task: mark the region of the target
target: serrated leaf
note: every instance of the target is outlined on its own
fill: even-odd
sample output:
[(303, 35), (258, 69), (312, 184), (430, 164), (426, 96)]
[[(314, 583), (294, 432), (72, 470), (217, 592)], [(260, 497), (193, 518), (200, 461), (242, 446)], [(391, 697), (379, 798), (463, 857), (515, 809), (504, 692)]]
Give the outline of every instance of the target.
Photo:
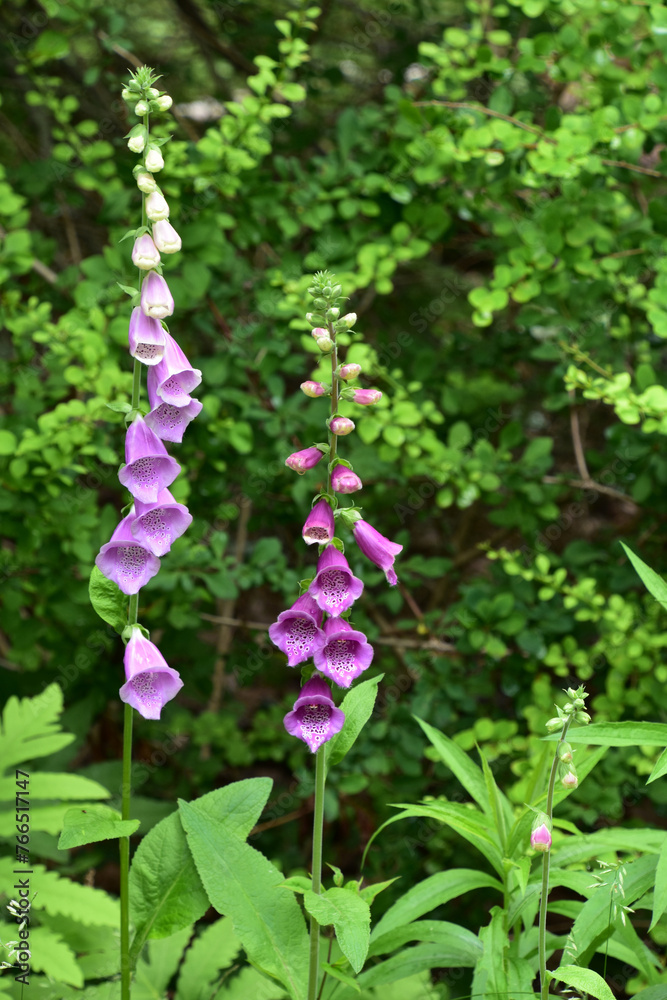
[[(104, 799), (110, 797), (110, 793), (104, 786), (93, 780), (74, 774), (51, 772), (31, 772), (27, 792), (31, 801), (47, 799), (79, 800), (88, 799)], [(15, 776), (0, 778), (0, 801), (13, 801), (16, 794), (21, 795), (21, 790), (17, 789)]]
[(114, 582), (105, 577), (97, 567), (93, 566), (90, 577), (89, 586), (89, 595), (92, 606), (99, 617), (112, 626), (119, 634), (123, 631), (127, 623), (128, 607), (128, 598)]
[(615, 1000), (614, 995), (605, 981), (599, 974), (592, 970), (572, 965), (560, 966), (552, 972), (547, 972), (551, 979), (586, 993), (598, 1000)]
[(98, 805), (84, 808), (78, 807), (67, 810), (64, 819), (63, 829), (58, 842), (58, 849), (63, 850), (109, 839), (128, 837), (139, 829), (140, 821), (136, 819), (123, 821), (119, 812), (109, 807)]
[(15, 696), (10, 697), (4, 709), (2, 719), (2, 729), (0, 733), (0, 769), (3, 773), (16, 764), (24, 764), (34, 759), (51, 754), (65, 747), (75, 739), (74, 735), (60, 732), (60, 725), (58, 719), (62, 711), (63, 701), (62, 691), (56, 683), (50, 685), (40, 694), (32, 698), (19, 699)]
[(31, 928), (29, 942), (31, 954), (30, 964), (32, 972), (42, 972), (56, 981), (66, 983), (79, 988), (83, 987), (84, 983), (83, 974), (76, 961), (75, 954), (63, 940), (61, 936), (48, 928), (42, 926)]
[(341, 761), (350, 750), (357, 738), (361, 730), (372, 714), (377, 694), (377, 688), (384, 675), (382, 674), (365, 681), (351, 689), (346, 695), (340, 707), (345, 714), (345, 720), (342, 730), (332, 739), (325, 744), (325, 763), (327, 770)]
[(370, 941), (370, 907), (359, 895), (341, 887), (332, 887), (319, 895), (308, 889), (304, 894), (304, 904), (308, 913), (316, 919), (321, 926), (333, 924), (339, 946), (355, 972), (359, 973), (365, 961)]
[(241, 948), (241, 943), (234, 932), (231, 919), (227, 917), (222, 917), (211, 925), (205, 928), (188, 949), (179, 974), (176, 996), (176, 1000), (208, 1000), (212, 993), (211, 987), (219, 977), (220, 971), (230, 966)]
[(142, 840), (135, 853), (130, 870), (129, 885), (130, 905), (135, 927), (135, 935), (131, 947), (131, 957), (136, 958), (147, 939), (167, 937), (193, 923), (205, 913), (209, 905), (208, 898), (198, 875), (177, 813), (172, 813), (155, 826)]
[[(33, 875), (33, 883), (39, 894), (39, 908), (54, 916), (63, 915), (90, 925), (117, 926), (119, 919), (119, 902), (102, 890), (82, 885), (67, 878), (59, 876), (56, 871), (47, 871), (43, 865), (32, 863)], [(12, 899), (13, 887), (16, 877), (13, 873), (13, 864), (11, 858), (1, 858), (0, 863), (0, 891)]]

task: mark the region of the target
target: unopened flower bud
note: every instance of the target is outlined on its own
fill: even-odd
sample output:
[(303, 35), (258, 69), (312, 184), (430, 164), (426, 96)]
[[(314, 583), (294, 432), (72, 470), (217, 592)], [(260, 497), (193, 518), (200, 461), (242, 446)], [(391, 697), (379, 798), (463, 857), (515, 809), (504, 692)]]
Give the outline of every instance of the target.
[(325, 393), (325, 386), (321, 383), (313, 381), (307, 381), (299, 385), (304, 394), (309, 397), (314, 398), (321, 396)]
[(148, 151), (145, 157), (145, 165), (147, 169), (152, 172), (157, 172), (164, 167), (164, 160), (160, 151), (157, 147), (151, 147)]
[(340, 311), (338, 307), (330, 307), (326, 312), (326, 318), (332, 320), (337, 320), (340, 314)]
[(308, 323), (313, 323), (315, 320), (315, 314), (311, 312), (307, 312), (309, 313), (306, 313), (305, 318)]
[(345, 381), (355, 379), (362, 371), (360, 364), (349, 363), (351, 364), (346, 364), (341, 367), (339, 373), (339, 377)]
[(316, 340), (318, 340), (323, 337), (328, 337), (329, 333), (326, 328), (318, 327), (314, 327), (311, 332), (312, 337)]
[(575, 720), (583, 724), (588, 724), (591, 720), (591, 716), (585, 711), (580, 710), (576, 712), (575, 716)]
[(349, 494), (357, 491), (361, 489), (363, 485), (358, 475), (351, 469), (341, 464), (336, 465), (331, 474), (331, 486), (335, 493)]
[(159, 191), (155, 191), (150, 194), (146, 200), (146, 212), (149, 220), (153, 222), (164, 220), (169, 217), (169, 207), (167, 201)]
[(575, 698), (573, 702), (575, 708), (584, 708), (585, 706), (585, 702), (583, 698)]
[(143, 99), (137, 102), (134, 110), (136, 115), (143, 116), (147, 114), (148, 110), (148, 105)]
[(172, 98), (168, 94), (164, 94), (163, 96), (156, 98), (155, 104), (156, 103), (160, 111), (165, 111), (169, 110), (172, 106), (173, 102)]
[(152, 229), (152, 234), (154, 242), (160, 252), (168, 254), (178, 252), (181, 248), (181, 239), (178, 233), (167, 220), (159, 220), (154, 223)]
[(132, 260), (135, 266), (143, 270), (149, 270), (155, 268), (160, 262), (160, 254), (150, 235), (144, 234), (135, 240), (134, 246), (132, 252)]
[(568, 742), (564, 741), (559, 744), (558, 753), (559, 760), (565, 763), (570, 763), (573, 759), (573, 755), (571, 746)]
[(534, 821), (531, 832), (530, 843), (532, 848), (537, 851), (544, 852), (549, 851), (552, 844), (551, 829), (551, 824), (548, 817), (545, 813), (539, 813)]
[(574, 710), (574, 708), (572, 704), (569, 703), (565, 705), (563, 710), (565, 714), (570, 715), (571, 715)]
[(333, 347), (333, 343), (331, 339), (327, 336), (325, 337), (320, 337), (317, 341), (317, 345), (320, 350), (324, 353), (330, 352)]
[(329, 426), (333, 434), (340, 436), (345, 436), (350, 434), (355, 428), (355, 424), (350, 418), (337, 416), (330, 421)]
[(143, 172), (138, 174), (136, 179), (139, 190), (146, 194), (150, 194), (157, 190), (157, 183), (149, 172)]
[(128, 148), (134, 153), (141, 153), (145, 146), (146, 141), (144, 135), (140, 134), (139, 135), (131, 136), (128, 140)]
[(545, 727), (550, 734), (551, 734), (563, 729), (563, 720), (558, 717), (552, 717), (545, 725)]
[(159, 96), (159, 92), (160, 91), (155, 88), (149, 88), (147, 91), (147, 96), (152, 99), (157, 99)]
[(291, 454), (284, 463), (299, 474), (303, 474), (307, 470), (314, 467), (323, 457), (323, 452), (315, 446)]
[(132, 100), (136, 100), (137, 95), (133, 93), (129, 89), (125, 88), (121, 92), (122, 99), (127, 101)]
[(377, 403), (382, 397), (382, 392), (374, 389), (357, 389), (353, 391), (352, 401), (361, 405), (369, 405)]
[(572, 790), (578, 788), (578, 777), (571, 764), (570, 766), (561, 777), (561, 783), (564, 788), (568, 790)]
[(349, 329), (353, 327), (357, 321), (357, 314), (352, 312), (342, 317), (337, 322), (337, 327), (344, 329)]

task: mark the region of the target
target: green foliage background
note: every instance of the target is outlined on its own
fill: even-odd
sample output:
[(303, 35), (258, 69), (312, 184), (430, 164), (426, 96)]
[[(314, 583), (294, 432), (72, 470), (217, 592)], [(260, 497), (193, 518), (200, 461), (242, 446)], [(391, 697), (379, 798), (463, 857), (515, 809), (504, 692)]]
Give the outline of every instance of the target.
[[(372, 412), (346, 404), (359, 426), (345, 453), (364, 480), (363, 505), (369, 521), (405, 546), (395, 590), (349, 546), (352, 567), (367, 581), (357, 618), (377, 647), (373, 671), (385, 671), (377, 712), (342, 769), (332, 774), (327, 805), (339, 866), (356, 870), (363, 845), (396, 801), (450, 789), (448, 770), (423, 757), (426, 742), (411, 714), (453, 734), (466, 749), (483, 743), (513, 801), (521, 802), (541, 731), (559, 687), (585, 682), (596, 719), (665, 719), (662, 610), (642, 589), (619, 544), (621, 538), (659, 571), (665, 542), (667, 273), (665, 192), (667, 128), (667, 13), (661, 4), (595, 0), (325, 2), (321, 11), (285, 1), (11, 2), (1, 5), (0, 377), (2, 381), (0, 661), (7, 694), (34, 695), (56, 680), (65, 693), (65, 723), (77, 740), (48, 760), (50, 770), (75, 770), (119, 793), (121, 643), (93, 614), (86, 595), (91, 564), (127, 500), (116, 479), (123, 439), (122, 418), (105, 404), (130, 398), (125, 284), (133, 272), (124, 232), (137, 224), (139, 201), (123, 136), (132, 124), (119, 94), (131, 62), (155, 65), (177, 106), (162, 184), (185, 249), (165, 268), (176, 302), (172, 331), (203, 375), (203, 412), (174, 451), (184, 470), (174, 489), (196, 518), (142, 594), (141, 619), (187, 684), (160, 724), (138, 723), (135, 784), (144, 830), (172, 808), (176, 795), (194, 796), (246, 775), (269, 774), (276, 782), (264, 834), (287, 868), (303, 865), (312, 783), (306, 752), (286, 735), (281, 723), (298, 681), (261, 629), (283, 609), (314, 560), (300, 542), (300, 526), (319, 482), (317, 470), (298, 480), (283, 464), (287, 453), (321, 438), (325, 404), (302, 397), (298, 383), (317, 374), (319, 361), (304, 318), (309, 274), (325, 267), (337, 273), (360, 320), (348, 353), (385, 397)], [(564, 805), (566, 816), (591, 827), (609, 822), (664, 824), (667, 797), (659, 781), (645, 788), (658, 748), (610, 753), (590, 778), (589, 793)], [(438, 870), (461, 853), (460, 842), (442, 830), (396, 824), (384, 836), (385, 854), (370, 853), (370, 874), (386, 877)], [(74, 876), (96, 864), (100, 886), (115, 891), (115, 862), (104, 846), (66, 861), (49, 826), (36, 833), (36, 849)], [(202, 100), (211, 118), (195, 117)]]

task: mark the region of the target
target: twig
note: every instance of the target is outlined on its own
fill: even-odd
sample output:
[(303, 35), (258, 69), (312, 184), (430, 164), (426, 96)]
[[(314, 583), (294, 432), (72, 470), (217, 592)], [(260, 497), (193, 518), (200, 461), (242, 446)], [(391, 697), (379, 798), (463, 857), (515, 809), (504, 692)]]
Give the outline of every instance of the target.
[(576, 398), (575, 390), (571, 389), (569, 395), (574, 404), (570, 408), (570, 417), (571, 433), (577, 468), (583, 481), (591, 482), (591, 476), (587, 466), (581, 437), (578, 413), (575, 400)]
[(591, 479), (568, 479), (555, 476), (544, 476), (541, 481), (546, 484), (563, 485), (584, 489), (591, 489), (603, 494), (622, 500), (636, 507), (638, 506), (632, 498), (628, 495), (611, 487), (600, 484)]
[(143, 65), (141, 60), (131, 52), (117, 43), (105, 32), (101, 30), (97, 32), (98, 38), (107, 44), (109, 48), (123, 59), (131, 63), (135, 69), (139, 68)]
[(623, 161), (600, 158), (600, 162), (606, 165), (619, 167), (651, 176), (659, 178), (665, 178), (667, 175), (661, 173), (652, 169), (643, 167)]
[[(58, 280), (58, 276), (59, 275), (37, 258), (33, 258), (31, 265), (32, 269), (51, 284), (56, 284)], [(6, 230), (0, 226), (0, 240), (5, 238), (7, 234)]]

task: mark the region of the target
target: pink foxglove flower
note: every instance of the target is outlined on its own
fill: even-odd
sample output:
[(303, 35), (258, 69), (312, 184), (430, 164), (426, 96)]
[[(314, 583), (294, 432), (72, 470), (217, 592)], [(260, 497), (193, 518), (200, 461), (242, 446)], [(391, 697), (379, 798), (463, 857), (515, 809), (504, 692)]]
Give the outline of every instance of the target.
[(332, 508), (326, 499), (321, 498), (313, 507), (303, 527), (302, 535), (308, 546), (315, 543), (324, 544), (331, 542), (335, 533), (335, 526)]
[(313, 677), (304, 685), (294, 705), (294, 709), (285, 716), (284, 723), (287, 732), (305, 742), (311, 752), (315, 752), (342, 729), (345, 719), (344, 713), (334, 705), (329, 685), (321, 677)]
[(346, 381), (356, 378), (362, 371), (361, 365), (353, 363), (349, 363), (342, 366), (339, 373), (340, 378)]
[(345, 557), (334, 545), (328, 545), (318, 559), (317, 573), (309, 588), (309, 593), (315, 600), (320, 609), (333, 617), (337, 617), (351, 606), (363, 591), (363, 582), (352, 574)]
[(185, 407), (191, 402), (190, 394), (202, 382), (202, 375), (201, 370), (192, 368), (186, 356), (177, 343), (169, 334), (165, 332), (165, 349), (163, 357), (159, 364), (149, 370), (147, 382), (149, 395), (153, 393), (172, 406)]
[(159, 559), (138, 541), (131, 533), (131, 525), (135, 515), (132, 511), (117, 526), (109, 542), (104, 544), (95, 560), (97, 567), (104, 576), (116, 583), (122, 592), (128, 595), (136, 594), (159, 571), (160, 565)]
[(151, 409), (145, 419), (146, 423), (156, 434), (161, 440), (178, 443), (182, 442), (184, 432), (188, 424), (202, 411), (202, 402), (188, 397), (189, 402), (182, 406), (176, 406), (162, 400), (157, 394), (157, 387), (154, 381), (148, 378), (148, 396)]
[(155, 271), (150, 270), (144, 279), (141, 288), (141, 308), (145, 315), (160, 320), (172, 315), (174, 308), (174, 301), (165, 279)]
[(135, 266), (143, 270), (149, 270), (156, 267), (160, 262), (160, 254), (153, 240), (149, 234), (144, 234), (136, 239), (132, 251), (132, 260)]
[(322, 612), (310, 594), (306, 593), (297, 599), (291, 608), (279, 614), (277, 621), (269, 627), (269, 638), (288, 658), (288, 666), (293, 667), (309, 659), (325, 642), (325, 637), (321, 628)]
[(575, 790), (578, 786), (578, 777), (572, 766), (566, 770), (561, 779), (561, 783), (564, 788), (568, 790)]
[(165, 341), (165, 332), (159, 320), (145, 315), (140, 307), (135, 307), (132, 312), (129, 327), (129, 348), (131, 356), (150, 366), (155, 365), (161, 360), (164, 353)]
[(174, 540), (182, 535), (191, 524), (193, 519), (185, 505), (176, 502), (168, 489), (162, 489), (158, 495), (157, 502), (149, 504), (138, 500), (134, 504), (135, 517), (131, 524), (132, 535), (156, 556), (160, 557), (169, 551)]
[(353, 524), (353, 532), (357, 544), (366, 557), (384, 571), (387, 581), (391, 585), (396, 585), (397, 577), (393, 567), (395, 558), (402, 550), (403, 546), (393, 542), (383, 536), (365, 520), (359, 519)]
[(310, 380), (300, 384), (301, 391), (307, 396), (312, 398), (316, 398), (323, 395), (325, 392), (325, 386), (321, 383)]
[(120, 469), (119, 480), (132, 494), (137, 499), (145, 503), (156, 503), (159, 492), (173, 483), (180, 471), (180, 465), (169, 456), (163, 443), (144, 421), (142, 417), (138, 415), (127, 430), (125, 446), (126, 464)]
[(382, 397), (382, 392), (374, 389), (355, 389), (352, 401), (361, 405), (371, 405), (377, 403)]
[(182, 243), (179, 235), (172, 225), (166, 220), (159, 220), (154, 223), (152, 229), (152, 235), (155, 245), (160, 252), (168, 254), (178, 252), (181, 248)]
[(300, 474), (302, 474), (309, 469), (314, 467), (322, 458), (324, 454), (321, 450), (314, 446), (309, 448), (293, 453), (286, 459), (285, 464)]
[(355, 428), (355, 424), (350, 418), (338, 416), (330, 420), (330, 428), (333, 434), (340, 436), (345, 436), (350, 434)]
[(542, 852), (548, 852), (552, 844), (552, 839), (549, 821), (547, 815), (543, 813), (539, 813), (534, 821), (531, 833), (530, 844), (533, 849)]
[(178, 672), (168, 666), (158, 648), (149, 640), (145, 638), (139, 628), (134, 628), (125, 650), (124, 661), (126, 680), (119, 693), (121, 700), (134, 708), (146, 719), (157, 720), (165, 703), (173, 698), (184, 685)]
[(327, 618), (324, 628), (327, 643), (313, 654), (316, 668), (341, 687), (349, 688), (353, 680), (369, 667), (373, 658), (373, 649), (362, 632), (354, 630), (344, 618)]
[(148, 218), (151, 222), (155, 222), (168, 219), (169, 215), (169, 207), (167, 202), (162, 193), (156, 190), (150, 193), (146, 200), (146, 213)]
[(341, 464), (334, 466), (331, 477), (331, 485), (334, 492), (345, 494), (349, 494), (357, 491), (361, 489), (363, 484), (358, 475), (351, 469)]

